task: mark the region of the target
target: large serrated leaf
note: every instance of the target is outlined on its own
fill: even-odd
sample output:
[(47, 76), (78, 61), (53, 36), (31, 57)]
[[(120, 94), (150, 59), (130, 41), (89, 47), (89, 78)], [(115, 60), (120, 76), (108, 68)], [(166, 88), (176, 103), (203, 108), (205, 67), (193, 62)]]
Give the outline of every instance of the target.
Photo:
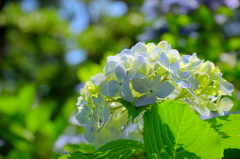
[(137, 152), (146, 150), (145, 149), (144, 146), (142, 143), (132, 140), (123, 139), (119, 139), (108, 143), (100, 148), (95, 152), (91, 154), (84, 154), (81, 152), (77, 152), (60, 157), (59, 159), (77, 159), (81, 158), (86, 159), (96, 159), (94, 158), (101, 159), (125, 159)]
[(70, 154), (67, 154), (58, 158), (59, 159), (85, 159), (86, 157), (87, 156), (83, 153), (79, 151), (75, 152), (74, 152)]
[(181, 158), (195, 159), (199, 158), (210, 159), (223, 158), (223, 150), (220, 143), (218, 134), (212, 129), (208, 123), (202, 120), (193, 112), (189, 108), (188, 104), (172, 101), (166, 101), (160, 104), (153, 105), (151, 109), (147, 111), (144, 115), (144, 139), (145, 145), (147, 152), (149, 158), (166, 159), (177, 159), (175, 158), (183, 159)]
[(235, 149), (240, 149), (240, 114), (230, 114), (232, 115), (222, 116), (216, 117), (205, 120), (206, 121), (211, 124), (211, 127), (217, 132), (218, 132), (221, 138), (221, 142), (224, 149), (233, 148), (231, 149), (237, 148)]
[(130, 117), (132, 117), (132, 123), (136, 117), (142, 112), (148, 108), (150, 106), (146, 106), (136, 107), (133, 103), (125, 101), (126, 100), (120, 100), (120, 101), (125, 108), (127, 108), (129, 116)]

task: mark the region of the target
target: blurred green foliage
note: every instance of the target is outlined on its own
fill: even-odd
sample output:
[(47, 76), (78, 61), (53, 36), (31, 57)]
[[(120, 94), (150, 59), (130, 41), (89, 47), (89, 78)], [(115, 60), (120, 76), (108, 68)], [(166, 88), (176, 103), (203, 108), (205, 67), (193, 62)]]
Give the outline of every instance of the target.
[[(97, 20), (92, 20), (93, 16), (89, 11), (90, 21), (86, 29), (80, 33), (72, 32), (69, 28), (71, 17), (68, 19), (64, 18), (59, 14), (60, 2), (56, 1), (49, 3), (45, 1), (37, 1), (40, 7), (30, 12), (24, 12), (21, 6), (21, 2), (14, 2), (10, 0), (2, 0), (0, 4), (0, 119), (0, 158), (13, 159), (17, 158), (32, 159), (56, 158), (66, 152), (70, 153), (78, 150), (88, 153), (94, 152), (94, 147), (90, 144), (83, 142), (75, 143), (70, 138), (82, 136), (85, 129), (74, 122), (74, 115), (77, 110), (75, 104), (77, 100), (79, 87), (93, 75), (102, 71), (107, 56), (116, 54), (125, 48), (129, 48), (140, 40), (157, 43), (161, 40), (166, 40), (181, 53), (188, 54), (197, 53), (200, 58), (213, 61), (222, 71), (224, 77), (236, 87), (232, 97), (234, 103), (233, 111), (240, 111), (240, 83), (240, 64), (239, 60), (240, 46), (240, 39), (239, 34), (233, 35), (227, 35), (231, 30), (225, 29), (227, 25), (235, 21), (240, 22), (239, 17), (240, 8), (231, 9), (223, 5), (214, 10), (209, 6), (201, 4), (195, 9), (182, 13), (178, 13), (178, 9), (174, 8), (166, 12), (161, 13), (157, 10), (151, 9), (157, 14), (149, 19), (142, 10), (146, 1), (140, 0), (135, 1), (123, 0), (127, 7), (127, 11), (124, 15), (115, 17), (101, 13)], [(79, 49), (87, 50), (87, 60), (71, 66), (66, 61), (67, 52)], [(97, 0), (80, 1), (91, 11), (91, 3)], [(58, 145), (60, 138), (68, 137), (65, 141), (65, 146)], [(222, 23), (216, 20), (219, 16), (227, 19)]]

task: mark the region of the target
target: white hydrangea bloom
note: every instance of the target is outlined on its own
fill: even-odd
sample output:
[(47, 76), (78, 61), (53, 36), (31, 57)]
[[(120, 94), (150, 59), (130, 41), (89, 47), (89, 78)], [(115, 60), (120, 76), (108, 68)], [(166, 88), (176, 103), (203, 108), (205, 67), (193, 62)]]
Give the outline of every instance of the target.
[(104, 144), (109, 141), (121, 138), (131, 138), (141, 141), (142, 125), (141, 114), (132, 122), (128, 117), (128, 111), (121, 101), (127, 101), (132, 107), (140, 107), (171, 99), (176, 100), (180, 100), (189, 103), (191, 109), (203, 116), (209, 116), (212, 111), (216, 111), (223, 116), (225, 111), (229, 111), (233, 105), (232, 101), (226, 97), (221, 97), (224, 95), (231, 95), (234, 89), (232, 84), (223, 79), (220, 70), (212, 62), (200, 60), (195, 52), (191, 55), (184, 55), (180, 56), (179, 52), (171, 47), (165, 40), (157, 44), (151, 43), (147, 44), (140, 42), (135, 45), (130, 49), (125, 49), (114, 56), (108, 57), (102, 73), (97, 74), (91, 78), (91, 81), (87, 82), (83, 89), (79, 90), (81, 95), (78, 99), (77, 105), (80, 110), (76, 117), (80, 124), (84, 124), (86, 129), (85, 137), (89, 142), (93, 142), (97, 145)]

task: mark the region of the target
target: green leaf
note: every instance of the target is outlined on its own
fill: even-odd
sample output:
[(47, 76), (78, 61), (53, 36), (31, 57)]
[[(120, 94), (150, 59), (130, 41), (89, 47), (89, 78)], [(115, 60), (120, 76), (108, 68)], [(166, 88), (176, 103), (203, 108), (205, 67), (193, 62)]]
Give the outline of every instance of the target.
[(211, 127), (219, 134), (221, 138), (221, 142), (224, 149), (233, 148), (231, 149), (237, 148), (235, 149), (240, 149), (240, 114), (231, 114), (226, 116), (222, 116), (211, 118), (204, 121), (206, 121), (211, 124)]
[(136, 117), (143, 111), (147, 109), (149, 106), (145, 106), (137, 107), (133, 104), (135, 103), (128, 102), (124, 100), (120, 100), (120, 104), (121, 102), (123, 106), (127, 108), (129, 116), (129, 118), (132, 117), (132, 123)]
[(103, 158), (101, 159), (112, 158), (112, 159), (116, 158), (121, 159), (119, 158), (125, 159), (135, 153), (135, 152), (142, 151), (144, 150), (144, 146), (142, 143), (132, 140), (123, 139), (119, 139), (108, 143), (102, 147), (97, 150), (94, 154), (88, 157), (89, 159), (92, 158)]
[(65, 150), (63, 151), (70, 152), (81, 151), (81, 152), (86, 154), (87, 153), (92, 153), (96, 150), (95, 149), (94, 145), (90, 144), (83, 143), (79, 144), (69, 144), (65, 145), (63, 149)]
[(147, 152), (149, 158), (162, 158), (166, 159), (185, 158), (202, 158), (206, 159), (221, 158), (223, 157), (223, 150), (220, 143), (218, 134), (212, 129), (208, 123), (200, 119), (198, 115), (191, 111), (188, 104), (174, 101), (166, 101), (160, 104), (156, 104), (144, 114), (144, 139), (145, 145)]
[(60, 157), (59, 159), (78, 159), (82, 158), (89, 159), (96, 159), (94, 158), (101, 159), (125, 159), (137, 152), (141, 151), (145, 151), (144, 146), (142, 143), (132, 140), (123, 139), (119, 139), (108, 143), (100, 148), (95, 152), (91, 154), (84, 154), (81, 152), (73, 152), (75, 153), (65, 155)]
[(58, 158), (59, 159), (81, 159), (86, 158), (85, 154), (79, 151), (69, 154), (67, 154)]

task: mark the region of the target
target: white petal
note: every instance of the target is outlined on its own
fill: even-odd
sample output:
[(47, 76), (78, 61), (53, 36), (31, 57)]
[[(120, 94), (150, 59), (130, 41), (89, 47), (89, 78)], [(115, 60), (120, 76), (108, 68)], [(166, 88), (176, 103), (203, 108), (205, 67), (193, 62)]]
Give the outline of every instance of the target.
[(104, 69), (105, 75), (106, 75), (110, 74), (114, 72), (114, 69), (117, 63), (116, 61), (107, 61), (106, 65)]
[(184, 88), (191, 88), (191, 84), (190, 84), (186, 81), (182, 80), (178, 80), (177, 77), (176, 77), (171, 73), (170, 73), (172, 78), (175, 83)]
[(78, 96), (78, 102), (75, 104), (78, 106), (82, 106), (80, 105), (86, 104), (86, 102), (82, 97), (81, 95), (79, 98)]
[(202, 106), (198, 107), (196, 106), (195, 108), (198, 113), (202, 116), (209, 117), (210, 115), (210, 110), (206, 107)]
[(120, 82), (121, 82), (125, 81), (127, 77), (127, 73), (125, 67), (120, 63), (116, 65), (115, 68), (115, 72), (116, 76)]
[(224, 116), (224, 114), (223, 110), (219, 109), (218, 110), (219, 115)]
[(181, 67), (180, 69), (180, 65), (178, 61), (176, 61), (173, 66), (172, 69), (176, 77), (177, 76), (179, 78)]
[(190, 84), (186, 81), (180, 81), (179, 80), (178, 85), (184, 88), (191, 88), (191, 84)]
[(184, 64), (189, 63), (189, 59), (190, 55), (183, 55), (181, 58), (181, 59)]
[(151, 82), (152, 81), (148, 78), (141, 79), (139, 78), (133, 78), (132, 83), (132, 87), (133, 85), (134, 90), (140, 93), (146, 93), (150, 92)]
[(137, 107), (151, 104), (155, 103), (157, 99), (156, 98), (152, 93), (148, 93), (150, 94), (146, 94), (138, 98), (137, 99), (135, 102), (135, 106), (137, 106)]
[(162, 41), (157, 44), (158, 47), (164, 49), (165, 51), (168, 47), (168, 42), (166, 41)]
[(191, 66), (193, 69), (197, 69), (203, 61), (202, 59), (201, 61), (197, 61), (193, 62)]
[(168, 44), (167, 49), (168, 51), (171, 50), (171, 44)]
[(159, 63), (164, 69), (169, 70), (169, 60), (167, 56), (163, 51), (160, 56)]
[(141, 78), (145, 78), (149, 76), (147, 75), (149, 75), (154, 71), (151, 63), (147, 61), (145, 61), (141, 66), (135, 75), (135, 77)]
[(157, 61), (160, 57), (160, 49), (156, 46), (152, 48), (149, 54), (150, 55), (150, 59), (152, 63), (153, 62)]
[(134, 55), (134, 51), (133, 51), (129, 49), (124, 49), (121, 53), (125, 54), (126, 55), (130, 55), (130, 56)]
[(225, 97), (223, 98), (222, 98), (219, 104), (220, 109), (222, 109), (224, 111), (228, 111), (232, 108), (233, 104), (232, 100), (226, 97)]
[(136, 45), (131, 48), (131, 50), (138, 52), (146, 52), (147, 50), (147, 49), (144, 43), (142, 42), (138, 42)]
[(143, 53), (139, 53), (139, 55), (143, 56), (145, 59), (149, 59), (150, 58), (150, 54), (145, 52), (141, 52)]
[(113, 97), (118, 92), (119, 88), (119, 83), (116, 81), (113, 80), (107, 83), (102, 84), (101, 87), (100, 92), (104, 95), (108, 97)]
[(234, 88), (232, 84), (226, 81), (222, 81), (220, 87), (221, 90), (228, 95), (232, 96), (231, 95), (231, 94), (234, 90)]
[(171, 83), (167, 81), (164, 81), (158, 85), (157, 86), (153, 88), (154, 94), (160, 98), (165, 98), (173, 92), (175, 88)]
[(184, 71), (182, 71), (179, 76), (180, 79), (186, 79), (190, 77), (190, 72)]
[(128, 82), (124, 82), (120, 88), (120, 93), (123, 98), (124, 99), (130, 102), (133, 102), (134, 101), (134, 97), (133, 96)]
[(172, 49), (168, 51), (171, 57), (172, 55), (175, 56), (178, 60), (180, 57), (179, 52), (175, 49)]

